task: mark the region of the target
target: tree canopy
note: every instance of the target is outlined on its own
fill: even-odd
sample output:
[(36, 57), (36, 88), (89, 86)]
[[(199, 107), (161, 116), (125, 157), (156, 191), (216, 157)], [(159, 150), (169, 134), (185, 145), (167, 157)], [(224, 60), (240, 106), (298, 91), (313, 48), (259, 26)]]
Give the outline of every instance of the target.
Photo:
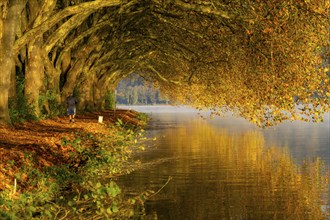
[[(167, 95), (179, 102), (201, 108), (212, 109), (216, 115), (229, 110), (261, 126), (273, 125), (282, 121), (299, 119), (311, 121), (320, 121), (324, 113), (329, 111), (329, 30), (330, 24), (329, 13), (330, 3), (326, 0), (311, 1), (306, 0), (69, 0), (58, 1), (54, 0), (0, 0), (0, 66), (2, 71), (0, 81), (0, 122), (6, 123), (10, 122), (8, 111), (8, 99), (17, 97), (16, 82), (17, 75), (24, 76), (24, 95), (37, 116), (43, 111), (51, 115), (50, 100), (55, 100), (59, 105), (70, 91), (77, 90), (80, 97), (79, 108), (84, 109), (98, 109), (104, 107), (105, 91), (113, 90), (121, 79), (133, 73), (138, 74), (158, 87)], [(40, 102), (40, 97), (47, 97), (45, 102)]]

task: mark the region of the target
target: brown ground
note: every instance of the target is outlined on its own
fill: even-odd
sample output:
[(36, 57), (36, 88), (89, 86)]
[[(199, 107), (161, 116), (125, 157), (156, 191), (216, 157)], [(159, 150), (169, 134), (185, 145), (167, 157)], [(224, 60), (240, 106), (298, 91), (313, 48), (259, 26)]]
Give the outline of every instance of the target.
[[(117, 109), (116, 112), (110, 111), (91, 113), (76, 116), (75, 123), (70, 123), (68, 117), (61, 117), (34, 122), (27, 122), (15, 125), (11, 127), (0, 125), (0, 191), (6, 188), (10, 189), (13, 184), (14, 176), (18, 169), (30, 162), (27, 153), (33, 156), (39, 167), (63, 164), (63, 163), (67, 163), (68, 154), (72, 149), (67, 146), (62, 146), (62, 137), (71, 138), (75, 132), (105, 133), (109, 131), (104, 124), (115, 123), (119, 117), (123, 122), (135, 125), (139, 124), (139, 122), (136, 118), (138, 112)], [(103, 115), (103, 124), (98, 123), (98, 116)]]

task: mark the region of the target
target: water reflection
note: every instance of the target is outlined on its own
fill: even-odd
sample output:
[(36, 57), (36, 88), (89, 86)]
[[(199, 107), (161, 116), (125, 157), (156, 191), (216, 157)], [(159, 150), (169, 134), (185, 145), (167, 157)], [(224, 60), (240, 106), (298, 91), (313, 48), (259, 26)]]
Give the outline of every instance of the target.
[(269, 147), (265, 145), (264, 133), (254, 130), (247, 130), (238, 133), (230, 132), (224, 128), (212, 126), (206, 121), (197, 118), (186, 120), (181, 116), (180, 120), (167, 120), (168, 126), (152, 135), (158, 135), (158, 139), (153, 147), (142, 156), (141, 160), (152, 164), (159, 159), (166, 161), (157, 165), (147, 166), (147, 169), (139, 170), (120, 180), (120, 184), (126, 187), (128, 193), (138, 192), (147, 189), (152, 189), (156, 190), (162, 186), (171, 175), (172, 179), (166, 187), (156, 195), (146, 202), (146, 215), (141, 219), (187, 219), (192, 220), (221, 219), (325, 219), (329, 210), (322, 210), (329, 202), (329, 197), (325, 195), (328, 185), (328, 179), (322, 167), (322, 161), (317, 159), (312, 162), (306, 162), (301, 166), (296, 164), (291, 157), (286, 148), (273, 146)]

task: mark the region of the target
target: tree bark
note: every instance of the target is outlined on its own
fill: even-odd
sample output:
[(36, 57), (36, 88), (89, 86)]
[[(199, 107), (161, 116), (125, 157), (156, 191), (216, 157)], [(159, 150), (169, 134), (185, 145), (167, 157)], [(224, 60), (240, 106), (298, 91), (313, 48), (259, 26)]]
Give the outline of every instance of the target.
[(25, 73), (25, 97), (26, 95), (28, 105), (33, 108), (34, 112), (34, 113), (37, 117), (40, 116), (39, 99), (39, 93), (43, 85), (44, 75), (44, 67), (42, 59), (41, 52), (42, 39), (38, 38), (30, 44), (28, 46), (28, 60)]
[(18, 0), (12, 0), (7, 3), (3, 3), (6, 5), (0, 9), (0, 32), (1, 30), (0, 39), (0, 67), (1, 71), (0, 78), (0, 124), (9, 124), (11, 123), (9, 115), (8, 103), (9, 91), (11, 83), (11, 80), (10, 80), (12, 72), (14, 69), (14, 60), (13, 47), (15, 40), (16, 31), (20, 23), (20, 18), (21, 12), (25, 4), (24, 1)]
[[(33, 108), (34, 113), (37, 117), (40, 116), (40, 110), (39, 101), (40, 93), (43, 89), (46, 94), (46, 87), (44, 83), (44, 63), (43, 59), (47, 56), (44, 56), (44, 45), (43, 38), (44, 37), (40, 36), (33, 39), (33, 41), (28, 44), (27, 51), (28, 58), (25, 73), (25, 93), (29, 106)], [(55, 6), (56, 1), (52, 0), (48, 0), (44, 1), (43, 5), (40, 5), (38, 1), (34, 0), (29, 0), (29, 6), (30, 10), (29, 12), (30, 20), (34, 20), (33, 29), (43, 23), (52, 12)], [(49, 114), (49, 110), (47, 100), (45, 99), (43, 104), (46, 110)]]
[(105, 7), (116, 6), (122, 4), (121, 0), (95, 0), (97, 1), (86, 2), (73, 6), (68, 7), (59, 12), (48, 19), (39, 25), (39, 26), (28, 31), (20, 38), (15, 42), (14, 50), (17, 51), (34, 38), (38, 36), (40, 36), (56, 24), (63, 19), (67, 17), (75, 14), (82, 13), (87, 10), (96, 10)]
[(64, 102), (69, 93), (73, 92), (74, 88), (75, 88), (76, 82), (78, 76), (83, 70), (83, 68), (86, 58), (81, 57), (75, 62), (70, 70), (67, 74), (66, 81), (62, 89), (61, 97), (61, 101)]
[(93, 86), (94, 90), (93, 95), (94, 106), (99, 110), (104, 110), (105, 105), (106, 87), (105, 83), (106, 84), (105, 80), (97, 80), (97, 75), (93, 76), (94, 80), (94, 84)]
[(78, 109), (86, 111), (91, 111), (95, 110), (95, 108), (93, 104), (93, 84), (92, 80), (88, 80), (88, 79), (83, 82), (82, 83), (79, 88), (80, 88), (79, 91), (80, 92), (79, 97)]
[(86, 62), (92, 51), (97, 47), (98, 43), (99, 40), (97, 36), (91, 36), (91, 38), (87, 44), (87, 45), (78, 52), (76, 59), (77, 60), (72, 66), (68, 72), (67, 75), (66, 81), (62, 89), (61, 100), (64, 101), (68, 94), (68, 93), (72, 92), (74, 88), (77, 84), (77, 79), (78, 75), (84, 71), (84, 67), (86, 70)]
[(14, 68), (13, 67), (11, 72), (10, 79), (10, 83), (9, 94), (9, 98), (14, 99), (15, 99), (17, 94), (16, 89), (16, 69)]

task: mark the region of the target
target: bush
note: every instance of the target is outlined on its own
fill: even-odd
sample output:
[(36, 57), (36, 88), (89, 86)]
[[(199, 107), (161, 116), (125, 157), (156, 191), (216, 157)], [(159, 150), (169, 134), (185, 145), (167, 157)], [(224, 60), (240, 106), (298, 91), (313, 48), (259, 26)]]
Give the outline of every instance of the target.
[(22, 122), (26, 120), (38, 120), (38, 118), (34, 113), (34, 108), (28, 105), (26, 97), (24, 95), (24, 76), (17, 76), (16, 83), (16, 96), (15, 98), (11, 98), (10, 97), (8, 106), (9, 108), (9, 113), (11, 120), (13, 123), (17, 123)]

